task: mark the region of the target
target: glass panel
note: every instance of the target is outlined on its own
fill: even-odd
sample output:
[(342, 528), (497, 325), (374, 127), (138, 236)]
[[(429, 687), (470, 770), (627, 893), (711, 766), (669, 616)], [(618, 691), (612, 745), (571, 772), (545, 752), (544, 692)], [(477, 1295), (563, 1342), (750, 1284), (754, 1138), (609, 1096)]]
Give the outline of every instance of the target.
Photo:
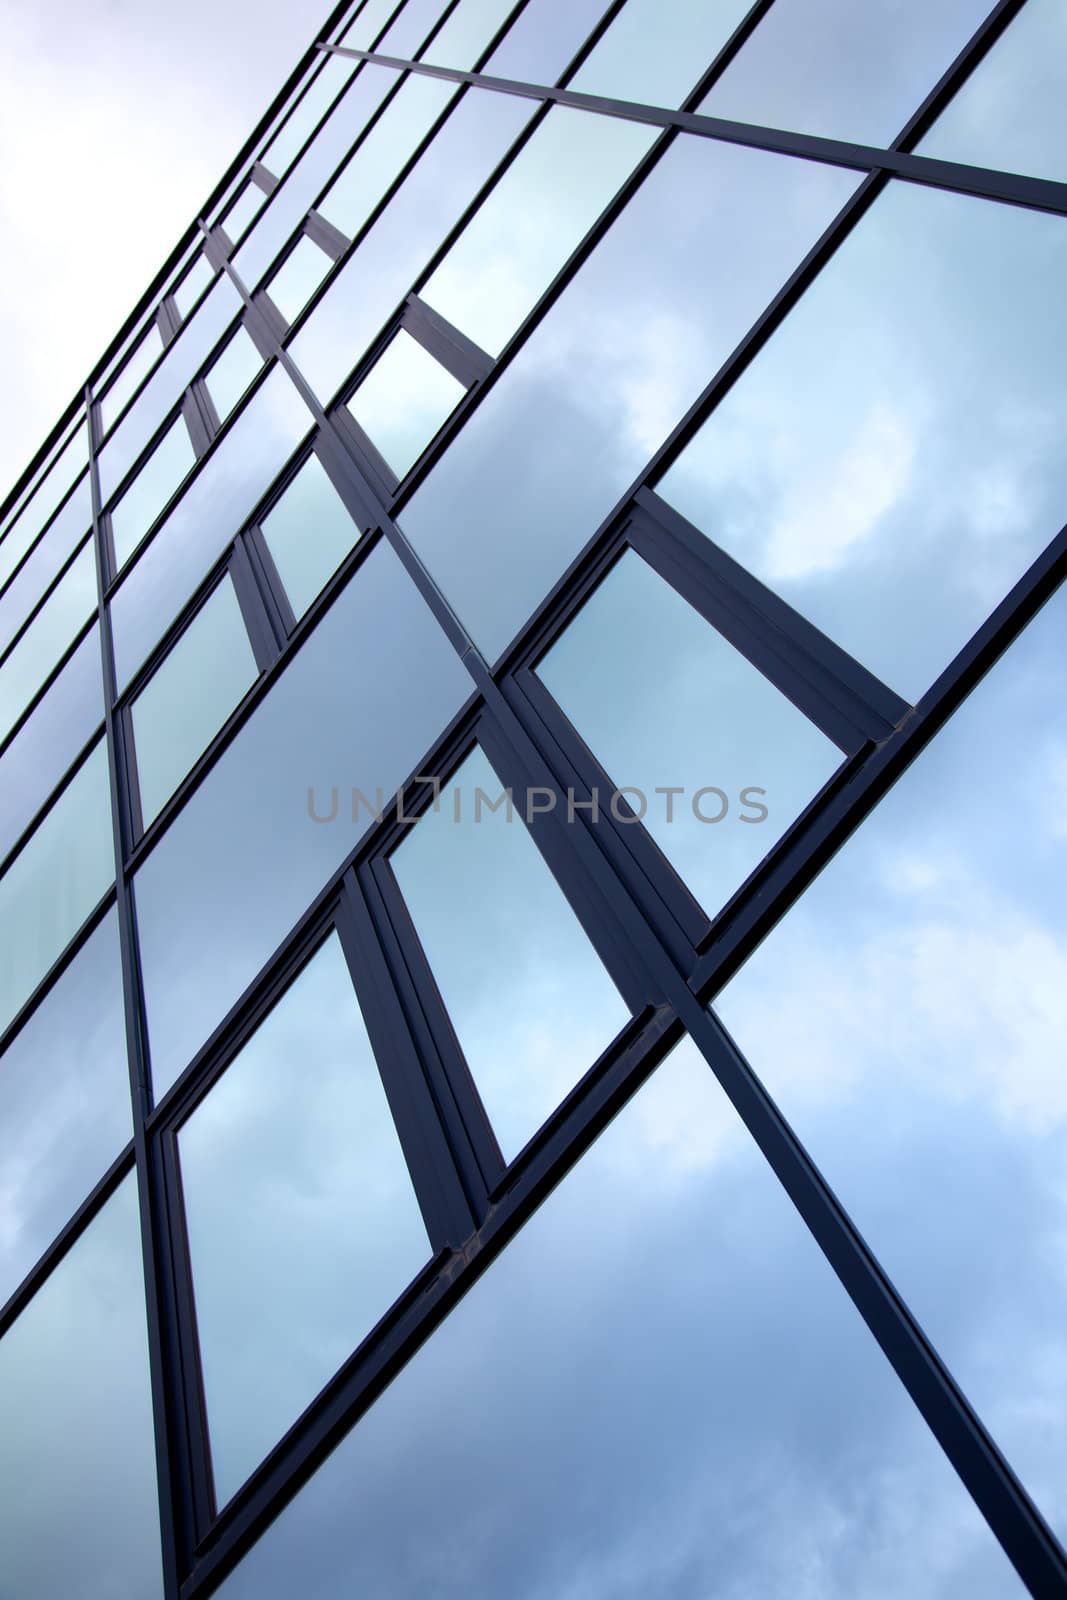
[(463, 70), (472, 69), (478, 57), (483, 53), (514, 7), (513, 0), (461, 0), (420, 59), (432, 64)]
[(1067, 1024), (1067, 924), (1062, 889), (1066, 854), (1067, 726), (1064, 715), (1067, 597), (1061, 590), (716, 1001), (721, 1014), (971, 1400), (1060, 1536), (1067, 1532), (1067, 1392), (1061, 1379), (1067, 1359), (1067, 1274), (1062, 1243), (1067, 1225), (1067, 1083), (1062, 1068)]
[(382, 54), (409, 59), (415, 56), (430, 30), (445, 8), (445, 0), (408, 0), (376, 48)]
[(297, 619), (302, 616), (361, 535), (316, 456), (311, 455), (268, 516), (261, 521), (262, 532)]
[(6, 1423), (0, 1431), (0, 1544), (4, 1552), (5, 1588), (20, 1600), (52, 1600), (63, 1594), (85, 1600), (149, 1600), (163, 1595), (141, 1249), (135, 1180), (127, 1178), (0, 1341), (0, 1403)]
[(7, 1300), (133, 1135), (116, 912), (111, 910), (0, 1059), (0, 1188), (4, 1196), (4, 1224), (0, 1232), (0, 1305)]
[(71, 564), (27, 629), (0, 665), (0, 740), (6, 735), (51, 672), (77, 632), (97, 609), (97, 590), (94, 549), (90, 539)]
[(117, 569), (121, 569), (182, 482), (197, 463), (185, 419), (179, 414), (110, 515)]
[(1061, 0), (1029, 0), (916, 148), (923, 155), (1065, 181), (1067, 177), (1067, 96), (1064, 92), (1064, 61), (1067, 56), (1067, 16)]
[(285, 372), (275, 366), (216, 447), (111, 601), (120, 692), (172, 617), (195, 590), (208, 568), (238, 531), (312, 424), (311, 416)]
[(232, 583), (228, 575), (212, 594), (132, 704), (131, 711), (137, 755), (137, 769), (143, 824), (148, 826), (258, 676), (258, 669)]
[[(719, 910), (838, 767), (843, 757), (834, 745), (634, 552), (625, 554), (536, 669), (541, 678), (616, 785), (635, 785), (624, 797), (666, 855), (710, 914)], [(600, 805), (607, 811), (610, 795), (600, 793)]]
[(529, 0), (523, 11), (482, 70), (496, 77), (541, 84), (555, 84), (606, 10), (606, 0)]
[(575, 91), (673, 108), (681, 104), (750, 9), (750, 0), (678, 0), (666, 9), (656, 0), (629, 0), (568, 86)]
[(223, 218), (222, 225), (231, 243), (235, 245), (260, 211), (267, 200), (267, 194), (254, 179), (250, 179)]
[(661, 130), (558, 106), (549, 113), (421, 291), (421, 297), (496, 357)]
[(405, 331), (399, 332), (348, 402), (348, 408), (401, 480), (466, 393), (463, 385)]
[(75, 489), (0, 599), (0, 651), (6, 647), (92, 524), (91, 490), (87, 474)]
[[(467, 697), (471, 685), (461, 663), (390, 548), (375, 549), (137, 872), (135, 884), (156, 1097), (169, 1086), (323, 885), (353, 849), (372, 817), (360, 803), (352, 820), (351, 789), (356, 788), (373, 804), (378, 785), (388, 799)], [(376, 666), (403, 639), (403, 657), (384, 674)]]
[(267, 285), (270, 298), (289, 324), (294, 322), (331, 267), (331, 259), (308, 235), (303, 235), (280, 269)]
[(322, 399), (328, 400), (411, 288), (418, 273), (492, 171), (534, 108), (520, 99), (486, 91), (468, 90), (411, 174), (329, 288), (315, 313), (290, 346), (298, 365)]
[(357, 64), (349, 59), (331, 55), (317, 74), (290, 116), (261, 157), (263, 163), (276, 177), (282, 177), (328, 107), (341, 91), (355, 70)]
[[(180, 1130), (178, 1140), (217, 1498), (225, 1503), (427, 1261), (431, 1250), (337, 935), (330, 936)], [(248, 1316), (250, 1307), (272, 1308), (269, 1316)]]
[(241, 327), (206, 375), (206, 384), (220, 420), (224, 422), (263, 367), (263, 359), (248, 333)]
[(174, 299), (181, 318), (187, 318), (195, 303), (207, 287), (214, 275), (214, 270), (203, 254), (197, 257), (191, 269), (174, 291)]
[(340, 35), (339, 42), (352, 49), (370, 49), (397, 7), (397, 0), (367, 0), (356, 17)]
[(6, 581), (31, 545), (61, 499), (67, 492), (77, 472), (85, 467), (87, 459), (87, 436), (83, 422), (65, 446), (53, 465), (23, 505), (17, 516), (9, 525), (0, 543), (0, 583)]
[(635, 1596), (784, 1600), (806, 1591), (822, 1600), (907, 1594), (925, 1600), (1021, 1596), (1024, 1591), (983, 1521), (702, 1060), (687, 1042), (658, 1070), (221, 1586), (218, 1600), (288, 1600), (289, 1596), (389, 1595), (391, 1600)]
[(235, 257), (235, 268), (250, 288), (257, 284), (294, 231), (302, 224), (313, 201), (317, 198), (389, 89), (397, 83), (399, 74), (392, 69), (365, 65), (280, 188), (272, 195), (270, 205)]
[(4, 858), (104, 717), (104, 709), (99, 631), (95, 623), (27, 720), (0, 757), (0, 859)]
[(1067, 226), (1057, 217), (902, 183), (882, 195), (657, 487), (687, 518), (900, 692), (913, 699), (920, 695), (1061, 526), (1067, 505), (1067, 462), (1058, 442), (1067, 424), (1067, 322), (1061, 288), (1067, 272)]
[(868, 0), (860, 7), (851, 0), (793, 0), (787, 5), (774, 4), (739, 53), (697, 109), (703, 114), (842, 139), (886, 145), (894, 139), (986, 16), (989, 0), (942, 0), (935, 6), (923, 0)]
[(402, 512), (403, 526), (487, 656), (496, 658), (596, 529), (857, 184), (856, 176), (827, 167), (681, 135)]
[(184, 326), (177, 339), (168, 347), (166, 356), (101, 452), (99, 458), (101, 493), (104, 503), (108, 500), (166, 416), (177, 404), (182, 393), (202, 366), (241, 306), (240, 298), (228, 278), (224, 275), (218, 279), (194, 318)]
[(131, 355), (100, 403), (100, 414), (104, 431), (109, 428), (163, 351), (163, 342), (157, 325), (153, 321), (144, 337)]
[(0, 1033), (5, 1028), (104, 895), (114, 877), (115, 870), (106, 748), (102, 740), (63, 790), (0, 880), (0, 928), (6, 930), (7, 949), (0, 971)]
[[(479, 748), (464, 761), (442, 796), (439, 810), (426, 814), (389, 858), (505, 1158), (512, 1159), (624, 1026), (630, 1014), (522, 822), (525, 798), (517, 793), (514, 813), (492, 807), (502, 794), (502, 783)], [(539, 803), (536, 789), (525, 802), (530, 808)]]
[(354, 238), (375, 206), (457, 90), (455, 83), (412, 74), (401, 87), (362, 142), (318, 206), (319, 213), (349, 238)]

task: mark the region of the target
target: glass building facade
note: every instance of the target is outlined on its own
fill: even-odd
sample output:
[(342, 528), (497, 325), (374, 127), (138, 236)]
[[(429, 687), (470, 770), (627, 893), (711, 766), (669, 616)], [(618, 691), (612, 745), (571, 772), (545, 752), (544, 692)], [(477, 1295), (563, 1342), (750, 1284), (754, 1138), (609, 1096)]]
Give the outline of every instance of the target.
[(459, 0), (368, 0), (338, 8), (4, 505), (0, 527), (0, 1592), (21, 1600), (329, 1600), (342, 1596), (539, 1599), (1067, 1595), (1067, 915), (1067, 645), (1067, 7), (1059, 0)]

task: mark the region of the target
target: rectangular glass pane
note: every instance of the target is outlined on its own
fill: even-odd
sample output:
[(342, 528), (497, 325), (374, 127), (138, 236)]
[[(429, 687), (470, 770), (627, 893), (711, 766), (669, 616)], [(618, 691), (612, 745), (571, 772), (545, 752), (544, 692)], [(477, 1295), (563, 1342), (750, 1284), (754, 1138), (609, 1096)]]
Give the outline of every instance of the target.
[(885, 145), (896, 137), (990, 10), (987, 0), (941, 0), (934, 6), (923, 0), (867, 0), (860, 6), (852, 0), (792, 0), (772, 6), (698, 108), (702, 114), (847, 140)]
[(262, 532), (297, 619), (301, 617), (362, 534), (345, 507), (316, 456), (312, 454), (261, 524)]
[[(223, 1505), (387, 1310), (431, 1255), (429, 1242), (337, 935), (330, 936), (181, 1128), (178, 1141), (217, 1499)], [(248, 1316), (252, 1306), (273, 1307), (271, 1316)]]
[(927, 1600), (1007, 1600), (1026, 1592), (703, 1061), (683, 1042), (571, 1172), (218, 1590), (219, 1600), (286, 1600), (293, 1594), (390, 1596), (390, 1600), (640, 1596), (726, 1600), (789, 1600), (805, 1590), (819, 1600), (908, 1595)]
[(206, 375), (206, 384), (220, 420), (224, 422), (254, 380), (263, 366), (263, 359), (248, 333), (242, 326), (236, 333)]
[(382, 54), (403, 58), (415, 57), (429, 32), (445, 7), (445, 0), (407, 0), (376, 48)]
[(147, 460), (110, 514), (117, 570), (121, 569), (195, 464), (196, 458), (184, 418), (179, 414)]
[(1060, 0), (1029, 0), (915, 149), (923, 155), (1063, 181), (1067, 179), (1067, 96), (1064, 78), (1064, 62), (1067, 57), (1067, 11)]
[(1062, 888), (1066, 858), (1067, 736), (1063, 688), (1067, 662), (1067, 593), (1059, 592), (714, 1003), (721, 1015), (1060, 1538), (1067, 1532), (1067, 1388), (1067, 1280), (1062, 1243), (1067, 1225), (1067, 1084), (1062, 1067), (1067, 1029), (1067, 919)]
[(283, 177), (299, 150), (354, 72), (357, 64), (350, 59), (331, 55), (311, 81), (306, 91), (261, 158), (264, 165), (277, 177)]
[(0, 1304), (5, 1303), (133, 1135), (116, 912), (111, 910), (0, 1058), (0, 1188), (4, 1196), (4, 1225), (0, 1232)]
[(91, 491), (87, 474), (79, 482), (0, 599), (0, 650), (5, 649), (92, 524)]
[(403, 527), (485, 653), (495, 659), (588, 540), (857, 184), (855, 175), (819, 165), (682, 135), (678, 138), (400, 515)]
[(461, 0), (420, 59), (431, 64), (461, 70), (472, 70), (478, 57), (482, 54), (514, 8), (513, 0)]
[(306, 233), (286, 258), (279, 270), (269, 282), (267, 289), (271, 300), (289, 324), (294, 322), (324, 278), (332, 265), (331, 259)]
[(453, 82), (413, 74), (404, 82), (317, 207), (319, 213), (348, 237), (353, 239), (377, 203), (458, 89)]
[(505, 1159), (512, 1159), (624, 1026), (630, 1015), (521, 820), (528, 801), (516, 793), (514, 811), (494, 805), (502, 793), (502, 784), (480, 748), (466, 759), (442, 794), (439, 810), (427, 813), (389, 858)]
[(80, 1600), (160, 1600), (163, 1589), (140, 1233), (135, 1181), (131, 1175), (122, 1184), (0, 1341), (0, 1483), (0, 1533), (6, 1589), (20, 1600), (56, 1600), (57, 1596), (78, 1596)]
[(258, 676), (258, 669), (231, 580), (228, 575), (210, 596), (131, 706), (143, 824), (147, 827)]
[(207, 287), (214, 275), (214, 270), (204, 255), (199, 254), (192, 267), (174, 291), (174, 299), (181, 318), (187, 318), (195, 303)]
[[(354, 787), (373, 799), (380, 785), (386, 798), (402, 783), (466, 698), (471, 680), (392, 551), (382, 544), (370, 556), (142, 865), (135, 884), (155, 1094), (166, 1090), (359, 839), (372, 817), (362, 806), (352, 818), (351, 792)], [(398, 638), (404, 641), (403, 659), (385, 674), (376, 667)]]
[(365, 64), (312, 142), (271, 198), (269, 205), (233, 260), (236, 269), (248, 288), (255, 287), (295, 230), (301, 225), (315, 199), (328, 184), (338, 166), (389, 89), (399, 80), (395, 70)]
[[(537, 667), (538, 674), (629, 804), (709, 914), (714, 915), (740, 886), (842, 762), (839, 750), (632, 550), (621, 559)], [(605, 812), (611, 803), (611, 790), (598, 798)]]
[(555, 84), (606, 10), (606, 0), (529, 0), (522, 12), (482, 70), (497, 77), (539, 84)]
[(1067, 507), (1067, 459), (1058, 443), (1067, 424), (1067, 325), (1062, 288), (1067, 271), (1067, 223), (1057, 217), (900, 182), (889, 186), (659, 484), (658, 491), (705, 533), (903, 695), (918, 698), (1063, 523)]
[(0, 1032), (6, 1027), (98, 903), (113, 880), (115, 870), (106, 750), (102, 740), (64, 789), (0, 879), (0, 921), (5, 955), (0, 967)]
[(121, 691), (177, 611), (194, 591), (214, 560), (234, 537), (311, 426), (311, 415), (285, 372), (275, 366), (203, 466), (112, 599), (118, 686)]
[(534, 110), (519, 98), (469, 89), (402, 186), (330, 287), (316, 311), (289, 347), (301, 370), (323, 401), (328, 400), (411, 288), (416, 277)]
[(5, 857), (104, 717), (102, 668), (98, 625), (94, 625), (0, 757), (0, 860)]
[(366, 0), (354, 19), (339, 37), (339, 42), (352, 49), (370, 49), (396, 9), (397, 0)]
[(0, 740), (6, 735), (54, 668), (75, 635), (97, 609), (97, 588), (94, 550), (91, 539), (84, 545), (29, 626), (0, 665)]
[(222, 225), (231, 243), (237, 244), (246, 230), (261, 210), (267, 199), (267, 194), (255, 180), (250, 179), (222, 219)]
[(0, 541), (0, 583), (6, 581), (69, 489), (76, 475), (87, 463), (87, 434), (84, 421), (76, 430), (51, 467), (24, 503)]
[(751, 8), (750, 0), (676, 0), (668, 7), (662, 7), (658, 0), (628, 0), (567, 87), (576, 91), (652, 105), (674, 107), (682, 103)]
[(395, 337), (348, 402), (348, 409), (367, 433), (398, 478), (402, 479), (466, 393), (464, 386), (403, 329)]
[(153, 322), (101, 400), (100, 411), (102, 426), (105, 431), (110, 427), (163, 351), (163, 342), (157, 325)]
[(656, 129), (567, 107), (555, 107), (538, 128), (421, 291), (420, 295), (491, 355), (497, 355), (660, 132)]

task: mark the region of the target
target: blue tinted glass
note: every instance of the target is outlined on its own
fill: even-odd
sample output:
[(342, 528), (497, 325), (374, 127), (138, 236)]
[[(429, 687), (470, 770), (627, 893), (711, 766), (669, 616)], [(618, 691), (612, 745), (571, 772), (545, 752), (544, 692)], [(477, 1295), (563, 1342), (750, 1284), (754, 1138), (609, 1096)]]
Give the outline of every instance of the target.
[(90, 539), (67, 569), (29, 625), (0, 665), (0, 738), (4, 737), (52, 671), (76, 634), (97, 608), (97, 588), (94, 550)]
[(184, 417), (179, 415), (137, 474), (110, 515), (117, 570), (120, 570), (197, 461)]
[(278, 177), (282, 177), (324, 113), (355, 71), (356, 63), (350, 59), (330, 55), (309, 84), (300, 101), (260, 158), (268, 170)]
[(316, 456), (312, 455), (261, 524), (263, 535), (297, 619), (301, 617), (361, 535)]
[(605, 0), (528, 0), (527, 4), (483, 69), (487, 74), (508, 79), (543, 84), (555, 84), (607, 8)]
[(419, 59), (429, 63), (464, 70), (472, 69), (476, 61), (514, 8), (510, 0), (461, 0)]
[[(856, 185), (855, 176), (829, 168), (681, 135), (401, 514), (402, 524), (484, 652), (495, 658), (585, 543)], [(689, 203), (695, 191), (704, 197), (700, 208)]]
[(625, 6), (567, 86), (575, 91), (642, 103), (674, 107), (680, 105), (750, 9), (750, 0), (676, 0), (670, 7), (662, 7), (659, 0), (626, 0)]
[(50, 524), (44, 535), (12, 581), (0, 600), (0, 650), (5, 648), (92, 524), (92, 510), (89, 477), (85, 476)]
[(909, 1595), (925, 1600), (996, 1600), (1025, 1593), (1001, 1551), (707, 1068), (684, 1043), (627, 1107), (219, 1589), (220, 1600), (289, 1600), (289, 1596), (390, 1595), (390, 1600), (662, 1596), (677, 1600), (794, 1600), (800, 1590), (823, 1600)]
[(183, 319), (188, 317), (194, 305), (213, 278), (214, 270), (204, 255), (200, 254), (189, 271), (174, 290), (174, 298), (179, 314)]
[(407, 0), (396, 19), (391, 25), (376, 48), (382, 54), (405, 58), (414, 57), (429, 31), (445, 8), (446, 0)]
[(350, 410), (398, 478), (402, 479), (466, 393), (462, 384), (402, 328), (347, 403)]
[(207, 373), (205, 381), (220, 421), (225, 421), (263, 367), (263, 358), (246, 330), (242, 326), (237, 332)]
[(270, 279), (267, 289), (271, 300), (289, 324), (294, 322), (331, 267), (331, 259), (308, 235), (303, 235), (295, 247), (286, 258), (278, 272)]
[(255, 180), (249, 180), (223, 218), (222, 225), (231, 243), (236, 244), (266, 202), (267, 196), (266, 192)]
[(0, 542), (0, 583), (6, 581), (69, 489), (79, 471), (84, 469), (87, 459), (87, 433), (82, 422), (6, 529)]

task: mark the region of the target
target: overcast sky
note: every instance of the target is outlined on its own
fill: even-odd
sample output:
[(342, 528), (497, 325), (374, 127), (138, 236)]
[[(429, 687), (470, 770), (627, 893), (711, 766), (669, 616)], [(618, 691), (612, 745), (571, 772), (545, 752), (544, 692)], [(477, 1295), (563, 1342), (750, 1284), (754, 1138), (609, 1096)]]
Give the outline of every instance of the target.
[[(1, 302), (5, 378), (0, 400), (0, 496), (4, 495), (199, 207), (327, 13), (329, 0), (303, 5), (297, 0), (182, 0), (0, 0), (0, 229), (3, 241), (4, 290)], [(124, 238), (123, 217), (134, 223)]]

